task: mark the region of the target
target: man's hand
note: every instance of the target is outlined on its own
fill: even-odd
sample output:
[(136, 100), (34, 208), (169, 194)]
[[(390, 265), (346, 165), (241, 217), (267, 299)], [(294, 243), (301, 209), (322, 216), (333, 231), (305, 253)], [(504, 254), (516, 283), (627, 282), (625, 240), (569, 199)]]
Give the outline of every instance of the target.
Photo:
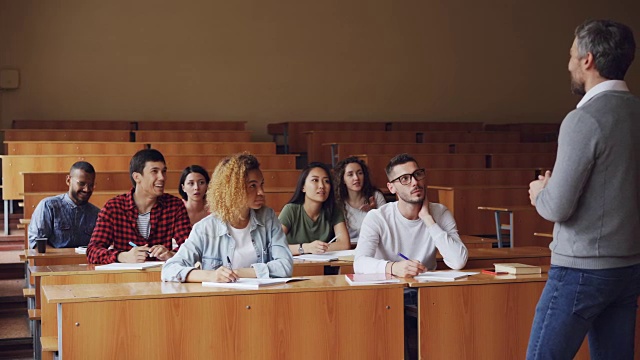
[(423, 202), (422, 207), (418, 215), (420, 219), (422, 219), (428, 227), (433, 225), (436, 223), (435, 222), (429, 211), (429, 202), (426, 198)]
[(387, 266), (390, 274), (399, 277), (413, 277), (427, 270), (425, 266), (416, 260), (404, 260), (397, 262), (390, 262)]
[(122, 252), (117, 255), (118, 262), (125, 263), (140, 263), (145, 262), (148, 255), (146, 252), (150, 250), (148, 246), (137, 246), (139, 247), (134, 247), (130, 250), (126, 252)]
[(546, 186), (551, 176), (551, 171), (547, 170), (544, 175), (539, 175), (537, 180), (532, 181), (529, 185), (529, 195), (532, 205), (535, 206), (536, 204), (536, 199), (538, 195)]
[(303, 249), (305, 253), (318, 254), (322, 254), (326, 252), (328, 250), (329, 246), (327, 243), (319, 240), (317, 240), (310, 243), (303, 244)]

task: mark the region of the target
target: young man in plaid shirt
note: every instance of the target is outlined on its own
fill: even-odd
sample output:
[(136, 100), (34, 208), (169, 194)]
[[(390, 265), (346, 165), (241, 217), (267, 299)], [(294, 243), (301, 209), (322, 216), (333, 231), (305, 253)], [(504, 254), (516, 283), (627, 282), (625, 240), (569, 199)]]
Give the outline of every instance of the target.
[(145, 149), (137, 152), (130, 161), (130, 174), (133, 186), (131, 191), (109, 200), (100, 211), (87, 251), (88, 262), (96, 264), (104, 264), (116, 262), (130, 263), (143, 262), (148, 259), (167, 260), (176, 253), (172, 250), (172, 238), (180, 245), (186, 240), (191, 230), (190, 222), (187, 211), (182, 201), (176, 197), (164, 193), (164, 188), (167, 169), (163, 155), (155, 149)]

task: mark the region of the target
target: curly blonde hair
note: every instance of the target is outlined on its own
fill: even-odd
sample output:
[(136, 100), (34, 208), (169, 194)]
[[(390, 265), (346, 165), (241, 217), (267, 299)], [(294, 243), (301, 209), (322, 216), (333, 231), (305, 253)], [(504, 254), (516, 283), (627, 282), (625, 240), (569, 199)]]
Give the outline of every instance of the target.
[(232, 223), (243, 217), (243, 213), (246, 209), (247, 194), (246, 189), (246, 181), (249, 171), (259, 169), (260, 164), (255, 156), (246, 152), (244, 153), (232, 155), (223, 159), (216, 167), (214, 171), (206, 193), (207, 206), (212, 213), (226, 223)]

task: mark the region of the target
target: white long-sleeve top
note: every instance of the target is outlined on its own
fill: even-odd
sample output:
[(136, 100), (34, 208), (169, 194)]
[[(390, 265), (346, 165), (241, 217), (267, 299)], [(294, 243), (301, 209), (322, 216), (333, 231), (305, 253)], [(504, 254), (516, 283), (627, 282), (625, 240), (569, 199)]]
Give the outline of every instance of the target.
[(400, 212), (396, 201), (370, 211), (368, 213), (363, 221), (355, 256), (354, 269), (355, 273), (384, 273), (386, 265), (389, 261), (400, 261), (404, 260), (397, 253), (401, 253), (411, 259), (418, 260), (429, 270), (434, 270), (436, 266), (436, 249), (440, 252), (446, 265), (453, 269), (460, 269), (464, 267), (468, 256), (467, 249), (459, 237), (455, 221), (452, 215), (444, 205), (436, 203), (429, 203), (429, 210), (436, 224), (428, 227), (422, 219), (408, 220)]

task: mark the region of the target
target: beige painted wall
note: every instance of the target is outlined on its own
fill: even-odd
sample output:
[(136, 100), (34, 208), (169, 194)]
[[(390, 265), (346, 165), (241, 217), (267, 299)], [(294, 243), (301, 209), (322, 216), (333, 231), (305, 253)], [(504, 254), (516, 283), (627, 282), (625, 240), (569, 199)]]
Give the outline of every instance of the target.
[[(21, 89), (0, 94), (0, 122), (6, 128), (13, 119), (233, 120), (247, 120), (256, 140), (267, 140), (266, 123), (282, 121), (407, 120), (511, 122), (558, 122), (579, 100), (570, 95), (566, 65), (574, 27), (587, 18), (612, 18), (633, 26), (640, 43), (640, 2), (633, 0), (606, 2), (592, 0), (546, 1), (497, 0), (477, 1), (387, 0), (272, 0), (236, 1), (204, 0), (178, 1), (135, 0), (0, 0), (0, 68), (19, 68), (21, 76)], [(633, 90), (640, 94), (640, 58), (626, 77)]]

